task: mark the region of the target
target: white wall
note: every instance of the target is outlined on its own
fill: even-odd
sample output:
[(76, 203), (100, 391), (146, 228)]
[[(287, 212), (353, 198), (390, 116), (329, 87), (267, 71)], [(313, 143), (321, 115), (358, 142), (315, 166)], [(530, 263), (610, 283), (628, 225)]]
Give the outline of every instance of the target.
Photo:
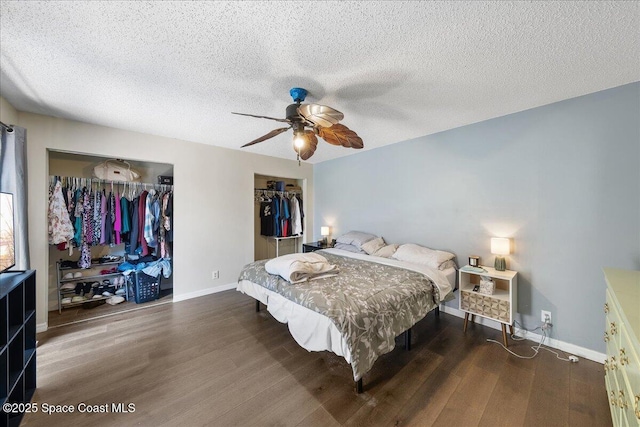
[[(174, 168), (175, 241), (174, 246), (174, 300), (206, 294), (219, 287), (235, 283), (243, 265), (254, 259), (254, 174), (274, 175), (306, 180), (309, 209), (307, 221), (312, 224), (313, 177), (311, 164), (298, 165), (297, 161), (281, 159), (184, 141), (99, 126), (29, 113), (19, 112), (17, 124), (27, 129), (29, 223), (31, 268), (46, 273), (48, 264), (47, 223), (48, 173), (48, 149), (109, 157), (123, 157), (128, 159), (172, 164)], [(47, 273), (38, 275), (37, 292), (37, 321), (40, 326), (47, 320)], [(220, 279), (214, 281), (211, 277), (212, 270), (220, 270)]]
[(0, 121), (8, 125), (17, 124), (18, 120), (18, 113), (16, 109), (1, 96), (0, 97)]

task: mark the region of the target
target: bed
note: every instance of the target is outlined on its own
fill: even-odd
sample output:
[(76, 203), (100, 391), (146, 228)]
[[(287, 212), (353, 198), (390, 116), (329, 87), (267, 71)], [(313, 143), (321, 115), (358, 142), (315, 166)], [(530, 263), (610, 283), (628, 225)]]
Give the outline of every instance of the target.
[(276, 320), (287, 324), (292, 336), (298, 344), (309, 351), (330, 351), (344, 358), (351, 366), (357, 391), (362, 393), (362, 376), (371, 369), (378, 357), (393, 350), (396, 337), (405, 333), (405, 345), (409, 348), (411, 327), (426, 316), (429, 311), (439, 309), (440, 303), (454, 299), (452, 292), (455, 286), (456, 268), (452, 266), (443, 270), (408, 262), (336, 249), (315, 251), (339, 268), (337, 276), (292, 284), (277, 275), (269, 274), (265, 268), (266, 260), (254, 262), (244, 267), (238, 281), (237, 290), (256, 299), (256, 311), (262, 303)]

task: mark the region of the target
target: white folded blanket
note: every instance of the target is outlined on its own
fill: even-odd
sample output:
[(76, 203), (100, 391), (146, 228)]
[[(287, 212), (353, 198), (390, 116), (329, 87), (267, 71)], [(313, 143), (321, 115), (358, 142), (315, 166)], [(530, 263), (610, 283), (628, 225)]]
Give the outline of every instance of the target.
[(265, 264), (265, 268), (268, 273), (281, 276), (284, 279), (293, 284), (321, 278), (335, 276), (338, 272), (337, 266), (329, 264), (326, 258), (318, 254), (312, 253), (298, 253), (281, 256), (270, 260)]

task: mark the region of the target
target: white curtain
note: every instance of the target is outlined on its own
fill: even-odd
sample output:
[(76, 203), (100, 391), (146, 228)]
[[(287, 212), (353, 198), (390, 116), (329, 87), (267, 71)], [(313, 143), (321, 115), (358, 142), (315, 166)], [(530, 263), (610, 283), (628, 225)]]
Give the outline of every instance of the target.
[(25, 270), (30, 268), (28, 236), (27, 193), (27, 167), (26, 144), (26, 129), (14, 125), (10, 131), (2, 127), (0, 151), (0, 192), (13, 193), (14, 213), (14, 225), (16, 265), (14, 269)]

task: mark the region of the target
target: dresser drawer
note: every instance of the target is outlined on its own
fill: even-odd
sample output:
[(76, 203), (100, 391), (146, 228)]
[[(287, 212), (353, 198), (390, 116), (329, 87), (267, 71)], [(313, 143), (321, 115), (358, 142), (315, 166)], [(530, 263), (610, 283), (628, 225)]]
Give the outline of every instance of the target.
[(461, 308), (464, 310), (499, 321), (508, 323), (510, 320), (510, 305), (508, 301), (492, 297), (488, 295), (479, 294), (475, 292), (461, 291)]
[[(621, 338), (619, 352), (619, 359), (621, 376), (625, 383), (625, 392), (627, 405), (624, 407), (629, 425), (636, 425), (634, 422), (640, 425), (640, 358), (629, 333), (625, 325), (621, 326)], [(623, 384), (619, 384), (622, 388)]]

